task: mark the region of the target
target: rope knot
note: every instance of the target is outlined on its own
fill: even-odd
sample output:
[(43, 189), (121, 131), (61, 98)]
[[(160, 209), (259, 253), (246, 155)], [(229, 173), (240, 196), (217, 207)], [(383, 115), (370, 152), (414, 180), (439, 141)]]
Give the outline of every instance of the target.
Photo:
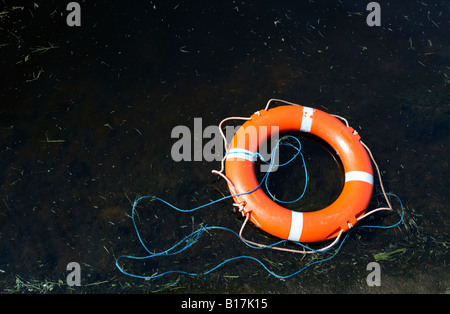
[(246, 211), (245, 209), (246, 203), (247, 202), (243, 201), (239, 203), (233, 203), (233, 206), (237, 207), (239, 212), (244, 216), (246, 216), (246, 214), (250, 211)]

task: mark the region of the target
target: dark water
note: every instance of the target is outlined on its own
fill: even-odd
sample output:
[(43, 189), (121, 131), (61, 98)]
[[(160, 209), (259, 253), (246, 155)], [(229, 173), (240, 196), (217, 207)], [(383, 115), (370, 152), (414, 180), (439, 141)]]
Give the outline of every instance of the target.
[[(450, 290), (448, 236), (450, 113), (450, 4), (446, 1), (379, 1), (382, 11), (381, 27), (366, 26), (366, 2), (343, 1), (147, 1), (137, 4), (124, 1), (81, 2), (81, 27), (67, 27), (65, 2), (48, 1), (17, 8), (3, 0), (0, 21), (2, 65), (0, 156), (1, 185), (0, 236), (0, 292), (127, 292), (342, 293), (443, 293)], [(202, 117), (203, 126), (216, 125), (227, 116), (247, 116), (264, 107), (269, 98), (284, 99), (346, 117), (375, 155), (387, 190), (399, 196), (405, 207), (404, 223), (393, 229), (359, 229), (350, 236), (336, 257), (283, 281), (272, 277), (252, 260), (236, 260), (205, 276), (194, 277), (172, 274), (150, 281), (127, 277), (118, 271), (114, 261), (120, 254), (145, 255), (130, 221), (131, 202), (141, 195), (156, 195), (182, 208), (195, 208), (228, 193), (225, 183), (210, 172), (220, 167), (219, 162), (174, 162), (171, 157), (171, 129), (180, 124), (193, 129), (194, 117)], [(208, 232), (184, 254), (142, 262), (124, 262), (126, 269), (146, 276), (175, 269), (202, 273), (226, 259), (240, 255), (256, 256), (277, 274), (288, 275), (319, 257), (306, 257), (269, 250), (257, 251), (248, 249), (230, 232)], [(231, 212), (232, 205), (226, 201), (185, 215), (155, 202), (140, 202), (137, 222), (147, 246), (161, 252), (202, 224), (223, 226), (238, 231), (243, 220)], [(340, 172), (330, 155), (311, 143), (305, 146), (306, 163), (312, 168), (305, 203), (328, 204), (339, 194)], [(381, 287), (368, 287), (366, 265), (382, 252), (394, 252), (386, 259), (378, 261), (381, 267)], [(286, 185), (287, 198), (299, 192), (303, 185), (295, 186), (295, 178), (301, 178), (301, 168), (273, 182)], [(67, 263), (78, 262), (81, 267), (81, 287), (66, 286)], [(251, 225), (246, 230), (246, 238), (270, 242), (275, 240)], [(382, 225), (394, 224), (398, 219), (399, 204), (393, 201), (397, 213), (376, 222)]]

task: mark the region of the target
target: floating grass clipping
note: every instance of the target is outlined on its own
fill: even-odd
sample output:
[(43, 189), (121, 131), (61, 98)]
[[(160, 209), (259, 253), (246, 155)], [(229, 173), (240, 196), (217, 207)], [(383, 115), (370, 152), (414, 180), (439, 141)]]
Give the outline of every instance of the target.
[(54, 281), (50, 281), (46, 279), (44, 281), (35, 279), (29, 280), (23, 280), (20, 276), (16, 275), (15, 286), (11, 289), (5, 289), (4, 292), (9, 293), (30, 293), (28, 292), (35, 293), (47, 293), (51, 292), (56, 288), (60, 288), (66, 285), (60, 278), (58, 282)]
[(391, 260), (395, 259), (395, 257), (406, 252), (406, 248), (402, 248), (400, 249), (394, 250), (389, 252), (385, 252), (374, 254), (373, 256), (377, 262), (380, 261)]

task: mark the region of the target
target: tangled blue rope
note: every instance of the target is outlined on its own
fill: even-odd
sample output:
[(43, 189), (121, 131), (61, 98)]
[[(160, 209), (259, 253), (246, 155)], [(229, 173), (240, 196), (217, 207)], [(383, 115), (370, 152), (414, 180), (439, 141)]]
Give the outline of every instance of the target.
[[(307, 187), (308, 177), (304, 158), (301, 149), (301, 143), (296, 137), (290, 136), (285, 136), (278, 141), (271, 153), (271, 159), (270, 163), (264, 160), (259, 153), (255, 153), (256, 157), (269, 164), (269, 168), (261, 181), (257, 187), (250, 191), (231, 195), (223, 197), (192, 209), (181, 209), (166, 201), (156, 196), (144, 196), (140, 197), (133, 203), (132, 210), (132, 222), (141, 246), (147, 251), (148, 255), (142, 256), (121, 255), (116, 260), (116, 267), (124, 274), (136, 278), (149, 280), (175, 273), (192, 276), (199, 276), (208, 274), (230, 262), (241, 259), (247, 259), (255, 261), (260, 265), (271, 275), (280, 279), (286, 279), (295, 276), (313, 265), (325, 262), (333, 258), (337, 255), (345, 241), (352, 232), (360, 228), (380, 228), (385, 229), (397, 227), (402, 221), (404, 213), (404, 207), (399, 197), (391, 193), (385, 193), (398, 199), (402, 211), (400, 219), (397, 223), (387, 226), (365, 225), (358, 226), (353, 228), (344, 236), (342, 240), (326, 250), (320, 250), (320, 252), (326, 252), (337, 246), (335, 252), (329, 257), (319, 260), (313, 261), (300, 269), (288, 275), (279, 275), (270, 270), (265, 264), (255, 257), (243, 255), (227, 259), (206, 271), (202, 273), (195, 273), (178, 270), (172, 270), (161, 273), (148, 276), (134, 274), (126, 271), (123, 268), (119, 263), (120, 259), (146, 260), (162, 256), (176, 255), (184, 251), (196, 243), (202, 236), (205, 231), (216, 230), (221, 230), (230, 232), (234, 235), (247, 246), (253, 249), (265, 249), (277, 246), (286, 242), (294, 243), (308, 250), (318, 252), (319, 251), (298, 242), (294, 242), (286, 240), (281, 240), (272, 244), (264, 246), (255, 246), (245, 241), (234, 231), (226, 227), (201, 225), (200, 228), (194, 231), (168, 249), (157, 253), (151, 251), (145, 244), (136, 225), (135, 217), (136, 207), (141, 200), (148, 199), (157, 200), (167, 205), (177, 211), (186, 213), (195, 211), (233, 197), (254, 192), (264, 184), (269, 195), (276, 201), (286, 203), (294, 203), (301, 199), (304, 195)], [(286, 162), (277, 166), (284, 166), (290, 163), (299, 155), (301, 156), (305, 174), (305, 185), (302, 194), (296, 199), (292, 201), (282, 201), (275, 198), (270, 192), (267, 185), (268, 178), (274, 166), (275, 156), (276, 151), (281, 146), (288, 146), (294, 148), (295, 154)], [(294, 139), (298, 146), (283, 142), (285, 140), (290, 138)], [(372, 197), (376, 197), (383, 194), (377, 194)]]

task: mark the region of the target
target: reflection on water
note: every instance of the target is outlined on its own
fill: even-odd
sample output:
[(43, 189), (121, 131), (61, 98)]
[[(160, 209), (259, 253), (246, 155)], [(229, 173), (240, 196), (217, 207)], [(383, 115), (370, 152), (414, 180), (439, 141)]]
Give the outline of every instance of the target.
[[(114, 293), (126, 291), (223, 292), (266, 292), (287, 293), (310, 292), (443, 292), (449, 289), (448, 262), (448, 178), (450, 46), (448, 37), (450, 8), (447, 3), (437, 1), (433, 6), (414, 1), (382, 4), (382, 27), (365, 26), (365, 7), (343, 1), (326, 6), (314, 2), (302, 3), (252, 4), (238, 1), (218, 3), (154, 2), (143, 4), (81, 4), (83, 15), (81, 28), (68, 28), (64, 23), (65, 7), (60, 4), (44, 3), (21, 10), (7, 5), (0, 21), (8, 30), (2, 47), (2, 68), (8, 80), (2, 87), (0, 148), (1, 160), (0, 286), (4, 292), (101, 292)], [(387, 190), (397, 194), (406, 206), (404, 224), (392, 230), (359, 230), (348, 239), (336, 257), (286, 281), (272, 278), (253, 261), (236, 261), (204, 277), (168, 276), (151, 281), (136, 280), (122, 275), (115, 267), (115, 258), (122, 254), (142, 254), (130, 220), (131, 204), (140, 195), (156, 195), (182, 208), (192, 208), (228, 194), (225, 183), (211, 174), (211, 170), (220, 168), (219, 162), (175, 162), (170, 158), (171, 130), (178, 125), (192, 126), (194, 117), (202, 117), (204, 125), (216, 125), (227, 116), (249, 116), (273, 97), (292, 101), (346, 117), (372, 150), (381, 168)], [(239, 255), (256, 256), (278, 273), (289, 274), (314, 259), (277, 252), (249, 250), (226, 232), (210, 232), (183, 255), (127, 266), (138, 272), (151, 274), (176, 268), (202, 272), (228, 258)], [(152, 201), (139, 205), (137, 222), (147, 247), (164, 250), (202, 224), (223, 226), (238, 231), (243, 218), (232, 214), (230, 202), (223, 202), (190, 214), (181, 214)], [(310, 181), (304, 201), (320, 197), (320, 192), (339, 193), (338, 168), (326, 172), (319, 166)], [(368, 287), (366, 265), (382, 252), (404, 252), (381, 262), (382, 282), (380, 287)], [(66, 287), (66, 265), (74, 260), (82, 267), (82, 287)], [(260, 241), (275, 241), (254, 226), (246, 228), (247, 237)], [(309, 164), (320, 158), (320, 152), (311, 145), (305, 156)], [(290, 183), (282, 193), (296, 195), (298, 187)], [(399, 219), (393, 214), (378, 222), (387, 225)], [(291, 181), (302, 174), (293, 170)]]

